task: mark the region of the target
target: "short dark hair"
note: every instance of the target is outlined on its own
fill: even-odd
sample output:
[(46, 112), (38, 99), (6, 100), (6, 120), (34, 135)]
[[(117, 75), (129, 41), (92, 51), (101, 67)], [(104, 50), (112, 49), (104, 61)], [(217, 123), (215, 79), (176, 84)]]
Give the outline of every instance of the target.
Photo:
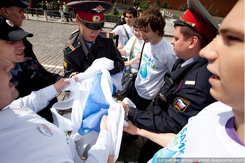
[(139, 18), (138, 23), (138, 27), (140, 28), (144, 28), (148, 27), (148, 23), (149, 24), (152, 30), (152, 31), (156, 33), (158, 30), (158, 35), (161, 37), (163, 37), (164, 33), (165, 22), (165, 18), (162, 15), (159, 8), (157, 7), (151, 7), (143, 12), (141, 16)]
[(137, 18), (134, 23), (133, 27), (136, 28), (140, 28), (138, 26), (138, 22), (139, 18)]
[(123, 14), (125, 18), (126, 14), (126, 13), (133, 14), (134, 17), (137, 17), (137, 10), (131, 7), (130, 8), (126, 8), (128, 9), (124, 10)]
[(201, 49), (211, 42), (211, 41), (204, 37), (194, 30), (189, 26), (174, 25), (174, 27), (178, 26), (182, 27), (180, 29), (181, 34), (183, 34), (184, 41), (185, 41), (190, 38), (194, 36), (196, 36), (198, 39), (200, 49)]

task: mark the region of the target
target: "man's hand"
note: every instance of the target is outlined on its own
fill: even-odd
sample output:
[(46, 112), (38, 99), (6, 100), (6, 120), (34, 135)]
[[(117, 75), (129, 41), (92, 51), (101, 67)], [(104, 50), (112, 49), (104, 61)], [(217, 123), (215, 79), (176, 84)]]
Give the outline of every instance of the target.
[(108, 158), (108, 162), (106, 163), (114, 163), (114, 155), (110, 155)]
[(107, 130), (108, 131), (107, 125), (106, 121), (107, 117), (108, 116), (104, 115), (101, 120), (100, 127), (101, 130)]
[(71, 83), (67, 81), (63, 81), (66, 79), (64, 78), (61, 79), (54, 84), (53, 84), (58, 94), (59, 93), (60, 93), (62, 88), (66, 85), (69, 85)]
[(77, 82), (78, 81), (78, 77), (76, 76), (72, 76), (71, 78), (75, 80)]
[(138, 130), (141, 130), (139, 128), (132, 124), (132, 122), (128, 120), (127, 123), (128, 123), (128, 127), (123, 127), (123, 131), (124, 131), (132, 135), (138, 135)]
[(118, 101), (118, 103), (122, 105), (126, 114), (128, 107), (128, 105), (121, 101)]
[(125, 66), (130, 66), (131, 65), (131, 61), (127, 61), (123, 63), (125, 63)]

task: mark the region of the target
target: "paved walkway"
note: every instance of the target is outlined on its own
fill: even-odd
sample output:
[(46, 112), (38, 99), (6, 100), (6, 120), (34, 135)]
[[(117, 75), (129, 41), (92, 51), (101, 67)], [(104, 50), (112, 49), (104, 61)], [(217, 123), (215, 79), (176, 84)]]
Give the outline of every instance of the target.
[[(78, 27), (74, 21), (66, 24), (57, 18), (50, 19), (47, 23), (46, 20), (43, 16), (38, 16), (38, 22), (36, 16), (32, 17), (29, 13), (29, 20), (24, 20), (22, 27), (25, 31), (29, 32), (34, 34), (34, 37), (28, 39), (33, 45), (33, 49), (39, 61), (48, 71), (57, 73), (63, 76), (63, 50), (68, 39), (71, 33), (71, 32), (75, 31)], [(146, 140), (141, 137), (137, 141), (137, 142), (132, 144), (128, 146), (122, 146), (121, 148), (119, 157), (117, 163), (125, 162), (136, 162), (139, 154), (140, 149)], [(106, 22), (105, 25), (104, 31), (111, 31), (111, 28), (114, 27), (115, 23), (110, 23)], [(173, 20), (170, 20), (167, 24), (165, 33), (170, 33), (173, 29), (173, 27), (169, 26)], [(64, 94), (62, 93), (58, 98), (59, 100), (63, 100)], [(172, 37), (164, 37), (169, 42), (171, 41)]]

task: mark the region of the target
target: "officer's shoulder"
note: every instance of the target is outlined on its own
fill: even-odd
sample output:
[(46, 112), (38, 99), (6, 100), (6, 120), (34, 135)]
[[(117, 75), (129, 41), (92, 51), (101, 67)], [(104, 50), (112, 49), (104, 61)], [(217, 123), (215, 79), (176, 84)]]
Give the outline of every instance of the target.
[(68, 40), (67, 43), (69, 43), (72, 39), (73, 38), (78, 34), (79, 34), (80, 29), (78, 29), (74, 31), (71, 33), (71, 35)]
[(113, 34), (109, 32), (101, 32), (100, 31), (99, 36), (104, 39), (108, 39), (112, 40), (113, 38)]
[(78, 40), (73, 40), (75, 41), (70, 40), (73, 42), (69, 42), (65, 48), (64, 50), (69, 54), (70, 54), (80, 47), (81, 46), (81, 42)]
[(34, 59), (30, 57), (25, 57), (24, 63), (26, 61), (34, 61)]
[(32, 65), (41, 66), (39, 62), (36, 60), (30, 57), (25, 57), (25, 60), (23, 62), (19, 63), (20, 65), (25, 66), (31, 66)]

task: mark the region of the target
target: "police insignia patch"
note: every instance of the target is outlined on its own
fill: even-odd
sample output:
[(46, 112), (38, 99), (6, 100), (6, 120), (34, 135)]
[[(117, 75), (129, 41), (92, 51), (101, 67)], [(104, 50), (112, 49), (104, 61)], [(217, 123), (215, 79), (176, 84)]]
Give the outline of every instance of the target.
[(67, 63), (68, 62), (64, 61), (64, 66), (67, 70)]
[(185, 98), (181, 97), (177, 97), (179, 98), (174, 102), (174, 108), (180, 111), (180, 112), (184, 112), (186, 108), (187, 108), (190, 103), (190, 101), (189, 101)]

